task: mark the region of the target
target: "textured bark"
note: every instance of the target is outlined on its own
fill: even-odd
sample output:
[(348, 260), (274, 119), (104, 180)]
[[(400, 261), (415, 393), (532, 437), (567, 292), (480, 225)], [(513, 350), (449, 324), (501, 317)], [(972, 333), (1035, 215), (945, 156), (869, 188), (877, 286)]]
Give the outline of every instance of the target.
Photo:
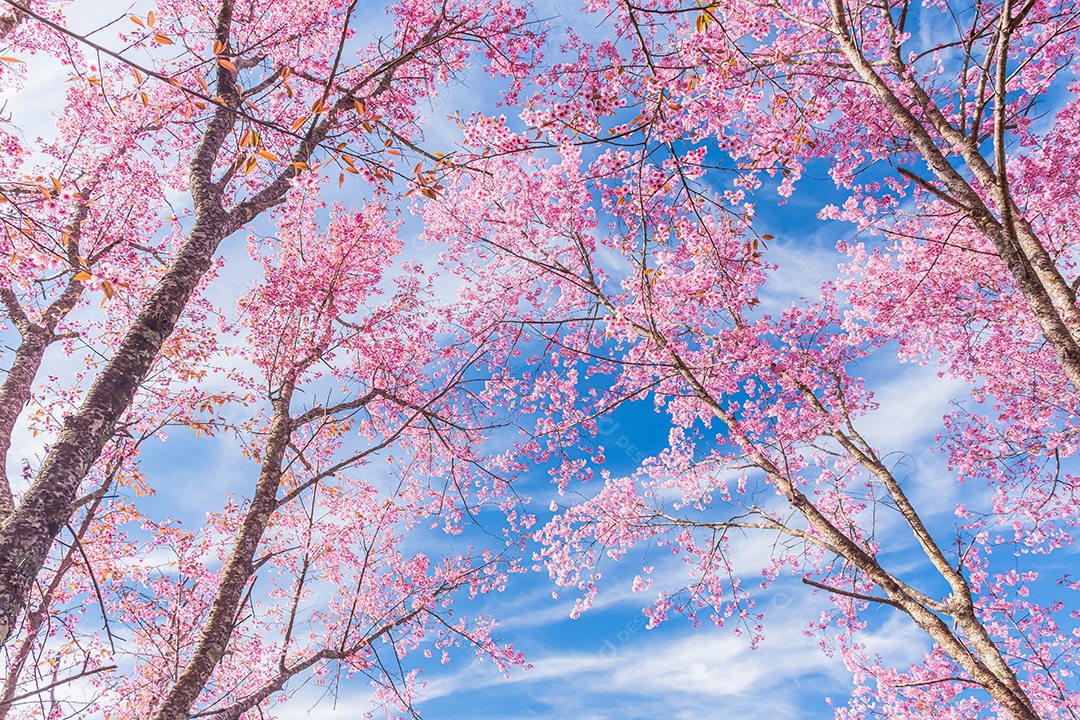
[(26, 600), (27, 594), (57, 534), (69, 519), (80, 484), (113, 432), (117, 421), (130, 405), (138, 387), (148, 374), (162, 345), (174, 329), (195, 287), (211, 266), (213, 255), (222, 239), (237, 229), (225, 212), (202, 209), (191, 234), (116, 351), (90, 389), (78, 413), (66, 418), (61, 431), (30, 488), (19, 505), (0, 526), (0, 643), (6, 640)]
[[(14, 511), (13, 495), (7, 473), (7, 454), (10, 449), (15, 423), (31, 396), (32, 387), (47, 348), (56, 339), (54, 332), (59, 322), (74, 306), (84, 287), (80, 281), (71, 280), (59, 297), (51, 304), (43, 315), (41, 324), (32, 323), (22, 311), (15, 293), (8, 288), (0, 288), (0, 296), (9, 316), (18, 329), (22, 339), (16, 351), (15, 358), (0, 389), (0, 524)], [(77, 241), (71, 240), (71, 246), (77, 261)], [(77, 222), (85, 218), (85, 205), (80, 211)]]
[[(208, 270), (220, 242), (285, 197), (297, 172), (297, 163), (307, 162), (336, 126), (341, 116), (352, 111), (356, 99), (370, 100), (389, 90), (397, 69), (427, 47), (447, 36), (433, 26), (415, 47), (388, 61), (333, 104), (322, 120), (299, 141), (290, 163), (258, 193), (225, 211), (222, 193), (228, 179), (214, 180), (214, 169), (221, 151), (238, 119), (237, 109), (244, 103), (238, 92), (236, 71), (219, 62), (216, 72), (215, 94), (225, 102), (219, 102), (192, 156), (189, 175), (195, 214), (194, 228), (114, 354), (96, 379), (77, 414), (66, 418), (60, 434), (18, 508), (0, 523), (0, 647), (6, 642), (26, 602), (29, 589), (42, 566), (53, 540), (68, 518), (81, 483), (154, 363), (161, 346), (172, 332), (195, 287)], [(234, 0), (221, 0), (214, 37), (227, 56), (232, 52), (230, 39)], [(72, 34), (26, 7), (18, 6), (21, 13), (66, 34)], [(366, 95), (360, 92), (378, 77), (379, 81)], [(327, 83), (327, 96), (334, 83)]]
[[(173, 331), (193, 291), (210, 267), (219, 243), (268, 206), (245, 203), (228, 213), (222, 208), (221, 187), (212, 181), (214, 162), (237, 119), (233, 108), (239, 104), (235, 73), (219, 64), (216, 89), (226, 102), (218, 106), (193, 154), (189, 173), (195, 209), (195, 222), (191, 232), (108, 363), (96, 379), (77, 413), (66, 418), (62, 429), (20, 505), (0, 524), (0, 646), (8, 639), (27, 600), (28, 593), (57, 534), (70, 517), (81, 482), (113, 433), (117, 422), (130, 405), (137, 389), (150, 371), (163, 344)], [(224, 1), (218, 19), (217, 36), (227, 47), (232, 18), (232, 1)]]
[(6, 471), (7, 455), (11, 445), (12, 435), (17, 420), (23, 408), (30, 399), (32, 384), (49, 342), (47, 335), (44, 331), (36, 326), (32, 326), (24, 333), (13, 363), (0, 387), (0, 523), (14, 511), (13, 495)]
[(0, 40), (2, 40), (10, 33), (25, 19), (26, 15), (16, 7), (11, 12), (0, 15)]
[(252, 500), (227, 561), (207, 620), (204, 624), (195, 650), (154, 716), (156, 720), (184, 720), (229, 646), (234, 621), (246, 587), (254, 571), (254, 559), (264, 532), (277, 505), (276, 498), (282, 473), (282, 463), (293, 425), (289, 410), (293, 388), (291, 383), (285, 385), (274, 402), (274, 415), (267, 437), (260, 475)]
[[(25, 625), (25, 633), (14, 652), (10, 654), (6, 669), (8, 674), (0, 688), (0, 720), (4, 720), (13, 706), (20, 677), (35, 646), (37, 640), (50, 618), (50, 609), (58, 589), (75, 563), (78, 552), (76, 543), (72, 543), (57, 568), (48, 586), (43, 589), (41, 599), (37, 606), (27, 614)], [(103, 493), (91, 502), (76, 533), (76, 537), (80, 539), (84, 538), (102, 502)], [(105, 487), (111, 486), (113, 476), (110, 475)]]

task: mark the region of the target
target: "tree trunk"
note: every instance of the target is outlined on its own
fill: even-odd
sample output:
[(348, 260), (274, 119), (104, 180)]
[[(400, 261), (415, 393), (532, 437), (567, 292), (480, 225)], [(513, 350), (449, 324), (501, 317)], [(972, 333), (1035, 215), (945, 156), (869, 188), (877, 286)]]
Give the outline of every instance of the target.
[(161, 347), (172, 332), (196, 286), (208, 270), (220, 242), (239, 227), (237, 221), (223, 210), (202, 204), (197, 210), (195, 225), (174, 261), (153, 292), (114, 354), (94, 383), (76, 414), (65, 418), (62, 431), (50, 450), (33, 483), (18, 507), (0, 524), (0, 645), (6, 642), (25, 603), (30, 588), (47, 555), (53, 541), (69, 519), (81, 482), (114, 432), (115, 424), (130, 405), (137, 389), (149, 373)]
[[(83, 283), (72, 279), (56, 300), (52, 302), (42, 315), (41, 324), (32, 323), (20, 307), (19, 299), (10, 288), (0, 286), (0, 295), (10, 317), (18, 329), (22, 338), (13, 363), (0, 389), (0, 524), (14, 511), (14, 499), (7, 473), (7, 454), (10, 449), (15, 424), (23, 409), (31, 397), (33, 384), (41, 365), (46, 349), (57, 339), (54, 333), (58, 324), (74, 307), (83, 290)], [(87, 206), (83, 205), (79, 210), (69, 242), (69, 255), (78, 266), (78, 233), (87, 211)]]
[(25, 19), (26, 15), (16, 7), (12, 12), (0, 15), (0, 40), (2, 40), (9, 34), (18, 27), (19, 24)]
[(262, 468), (255, 492), (222, 574), (209, 617), (203, 626), (198, 643), (192, 656), (166, 696), (155, 716), (155, 720), (186, 720), (189, 710), (198, 698), (229, 645), (234, 622), (247, 585), (254, 571), (254, 559), (263, 535), (276, 506), (283, 458), (292, 430), (292, 421), (289, 412), (292, 390), (290, 382), (282, 387), (279, 397), (274, 400), (274, 416), (266, 441), (266, 449), (262, 459)]
[(33, 383), (49, 342), (48, 333), (38, 326), (31, 324), (23, 333), (22, 341), (17, 349), (14, 361), (0, 389), (0, 523), (14, 513), (14, 503), (11, 487), (7, 474), (6, 462), (16, 421), (30, 398)]
[[(973, 223), (991, 242), (1016, 283), (1044, 337), (1053, 350), (1076, 394), (1080, 397), (1080, 344), (1075, 333), (1080, 331), (1080, 312), (1065, 281), (1028, 223), (1021, 218), (1019, 222), (1003, 224), (984, 203), (972, 186), (948, 161), (927, 129), (891, 90), (851, 37), (846, 21), (842, 0), (832, 0), (833, 33), (852, 68), (878, 97), (884, 107), (910, 138), (929, 168), (955, 198), (966, 207)], [(988, 164), (967, 139), (957, 136), (966, 163), (988, 188), (1004, 214), (1016, 210), (1012, 200), (996, 182)], [(1009, 237), (1010, 231), (1016, 231), (1016, 240)]]

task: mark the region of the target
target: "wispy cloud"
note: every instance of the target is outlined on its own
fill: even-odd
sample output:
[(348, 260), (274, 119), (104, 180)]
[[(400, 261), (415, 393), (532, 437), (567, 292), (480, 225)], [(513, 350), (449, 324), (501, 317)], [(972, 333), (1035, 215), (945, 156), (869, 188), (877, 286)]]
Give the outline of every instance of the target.
[(534, 668), (504, 680), (476, 665), (430, 684), (425, 693), (432, 699), (493, 688), (502, 696), (516, 698), (523, 706), (517, 716), (539, 718), (567, 716), (606, 718), (714, 716), (721, 709), (725, 715), (736, 711), (743, 717), (809, 717), (799, 696), (810, 690), (819, 699), (843, 686), (848, 676), (840, 662), (823, 654), (815, 641), (801, 635), (793, 619), (783, 621), (793, 627), (777, 628), (758, 650), (750, 650), (745, 639), (733, 636), (730, 632), (713, 629), (679, 633), (679, 638), (663, 631), (642, 633), (620, 645), (614, 636), (591, 653), (556, 653), (534, 659)]

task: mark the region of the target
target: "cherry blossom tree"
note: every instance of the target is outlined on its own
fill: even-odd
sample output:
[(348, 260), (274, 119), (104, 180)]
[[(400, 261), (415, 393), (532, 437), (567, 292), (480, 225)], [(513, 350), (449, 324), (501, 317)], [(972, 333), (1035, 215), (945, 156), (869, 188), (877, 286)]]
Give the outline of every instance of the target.
[[(578, 612), (593, 603), (603, 558), (666, 546), (688, 563), (690, 579), (683, 589), (662, 587), (646, 612), (654, 626), (676, 613), (734, 626), (757, 642), (768, 629), (753, 592), (728, 553), (732, 536), (758, 532), (773, 537), (773, 561), (762, 569), (765, 587), (790, 573), (834, 606), (806, 628), (843, 656), (858, 686), (842, 717), (1067, 718), (1080, 710), (1073, 672), (1077, 651), (1076, 581), (1038, 558), (1067, 552), (1077, 520), (1074, 473), (1078, 322), (1075, 290), (1076, 168), (1076, 81), (1069, 71), (1080, 31), (1075, 4), (1051, 2), (732, 2), (592, 2), (611, 34), (593, 45), (569, 32), (564, 62), (545, 73), (518, 126), (500, 116), (471, 119), (449, 197), (426, 211), (430, 238), (454, 244), (453, 267), (473, 284), (477, 327), (516, 319), (512, 338), (535, 351), (533, 375), (506, 393), (528, 396), (540, 415), (523, 448), (551, 469), (561, 490), (587, 493), (586, 499), (563, 506), (539, 534), (540, 557), (558, 583), (579, 589)], [(947, 508), (918, 502), (892, 454), (923, 455), (921, 448), (881, 447), (863, 432), (876, 388), (860, 371), (869, 357), (888, 353), (937, 366), (972, 389), (938, 430), (950, 482), (965, 483), (964, 504)], [(755, 228), (755, 203), (795, 193), (808, 167), (826, 167), (846, 200), (823, 208), (821, 217), (854, 222), (859, 238), (839, 243), (850, 259), (817, 297), (769, 309), (772, 235)], [(667, 447), (627, 478), (608, 474), (601, 419), (624, 402), (649, 398), (670, 425)], [(932, 641), (932, 650), (906, 668), (882, 666), (860, 643), (859, 634), (883, 609), (901, 613)], [(643, 592), (652, 585), (650, 559), (633, 586)], [(602, 489), (579, 485), (599, 473)]]
[[(33, 84), (32, 54), (51, 54), (71, 73), (54, 136), (28, 143), (19, 128), (4, 127), (3, 240), (6, 252), (1, 295), (7, 318), (21, 339), (0, 389), (0, 434), (6, 467), (17, 428), (48, 439), (44, 459), (24, 464), (25, 489), (5, 475), (0, 487), (0, 622), (6, 663), (0, 715), (61, 715), (71, 711), (73, 681), (90, 695), (76, 710), (167, 718), (258, 714), (286, 696), (291, 678), (367, 675), (388, 707), (409, 707), (415, 675), (402, 658), (430, 639), (426, 652), (464, 642), (504, 666), (522, 659), (490, 641), (491, 621), (448, 610), (452, 596), (499, 590), (513, 558), (482, 550), (424, 552), (411, 537), (428, 525), (456, 533), (467, 516), (499, 501), (507, 486), (481, 444), (494, 421), (472, 388), (487, 336), (464, 334), (431, 310), (430, 282), (416, 265), (398, 262), (403, 245), (390, 203), (398, 158), (438, 161), (423, 149), (418, 105), (476, 57), (513, 87), (531, 66), (538, 41), (522, 7), (508, 3), (406, 3), (390, 8), (386, 35), (361, 36), (356, 2), (287, 3), (170, 2), (118, 19), (120, 47), (104, 41), (99, 30), (71, 27), (56, 4), (11, 2), (3, 26), (5, 82)], [(143, 476), (138, 459), (147, 441), (183, 430), (234, 437), (257, 468), (250, 489), (209, 509), (205, 527), (190, 532), (146, 509), (156, 480)], [(257, 277), (233, 312), (208, 296), (223, 265), (217, 250), (243, 228)], [(348, 179), (368, 201), (360, 207), (328, 204), (321, 195)], [(390, 452), (386, 468), (371, 469), (370, 458)], [(255, 221), (277, 225), (265, 238)], [(87, 614), (104, 625), (90, 630)]]
[[(56, 139), (29, 144), (7, 131), (2, 214), (9, 257), (0, 298), (20, 341), (0, 391), (0, 443), (9, 453), (19, 422), (51, 438), (44, 460), (23, 470), (30, 487), (0, 485), (0, 616), (8, 663), (0, 714), (60, 715), (72, 703), (55, 692), (73, 682), (96, 690), (85, 709), (167, 718), (257, 715), (286, 699), (293, 678), (369, 675), (387, 707), (409, 707), (417, 678), (402, 657), (464, 641), (504, 667), (523, 660), (492, 641), (490, 620), (452, 615), (447, 603), (456, 595), (495, 591), (518, 566), (510, 553), (424, 552), (407, 541), (429, 524), (455, 531), (494, 504), (511, 519), (511, 536), (532, 522), (509, 485), (526, 457), (584, 500), (553, 506), (537, 555), (558, 583), (579, 589), (578, 613), (594, 602), (603, 560), (663, 546), (690, 569), (684, 587), (660, 587), (646, 612), (653, 627), (675, 614), (731, 626), (757, 644), (768, 630), (756, 599), (789, 574), (831, 603), (807, 628), (852, 669), (857, 689), (838, 717), (1075, 718), (1078, 617), (1066, 601), (1080, 586), (1051, 563), (1068, 552), (1076, 522), (1075, 440), (1080, 344), (1075, 275), (1077, 101), (1071, 68), (1080, 24), (1074, 3), (1058, 0), (949, 2), (588, 0), (599, 41), (568, 33), (556, 61), (538, 71), (519, 118), (459, 113), (465, 147), (448, 156), (423, 149), (417, 105), (481, 50), (490, 71), (509, 78), (508, 104), (516, 101), (538, 46), (522, 8), (506, 3), (396, 3), (388, 35), (363, 44), (354, 3), (167, 2), (123, 20), (123, 52), (69, 27), (55, 5), (9, 1), (0, 24), (6, 81), (19, 81), (21, 53), (53, 53), (73, 74)], [(935, 506), (897, 466), (893, 453), (926, 454), (925, 447), (883, 447), (866, 431), (879, 389), (862, 368), (888, 354), (935, 366), (971, 389), (936, 429), (946, 468), (933, 483), (963, 483), (963, 505)], [(149, 440), (181, 428), (233, 438), (258, 465), (247, 491), (211, 510), (205, 526), (192, 531), (147, 514), (139, 458)], [(828, 170), (842, 197), (820, 216), (853, 224), (844, 265), (816, 296), (774, 308), (778, 243), (757, 218), (757, 207), (800, 191), (811, 169)], [(426, 268), (395, 262), (402, 249), (388, 183), (397, 176), (422, 200), (426, 236), (461, 282), (460, 303), (437, 307)], [(602, 423), (618, 406), (651, 399), (668, 446), (624, 478), (607, 470)], [(211, 301), (221, 244), (244, 227), (257, 276), (232, 315)], [(931, 649), (905, 667), (885, 666), (860, 641), (884, 613), (898, 614), (927, 636)], [(774, 542), (757, 591), (730, 554), (739, 533)], [(498, 453), (485, 447), (493, 428), (531, 416), (524, 440)], [(367, 188), (356, 207), (322, 200), (334, 173)], [(86, 371), (56, 377), (45, 368), (58, 353), (93, 359)], [(633, 588), (652, 590), (651, 559)], [(391, 470), (381, 475), (370, 461), (382, 452)], [(191, 210), (166, 211), (179, 195)]]

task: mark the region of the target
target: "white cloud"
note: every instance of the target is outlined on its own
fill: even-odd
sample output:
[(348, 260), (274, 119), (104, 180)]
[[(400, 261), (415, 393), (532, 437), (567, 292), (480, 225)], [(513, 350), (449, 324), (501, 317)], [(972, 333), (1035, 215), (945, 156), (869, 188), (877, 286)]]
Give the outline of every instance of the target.
[(859, 428), (870, 441), (884, 451), (893, 450), (913, 451), (933, 441), (936, 433), (940, 431), (942, 417), (951, 410), (950, 402), (955, 398), (965, 396), (967, 385), (963, 382), (938, 378), (936, 368), (909, 363), (901, 363), (893, 358), (881, 358), (875, 367), (868, 368), (865, 375), (868, 387), (874, 391), (874, 399), (880, 407), (858, 422)]
[(759, 649), (750, 651), (746, 638), (737, 638), (727, 631), (706, 627), (691, 631), (663, 625), (661, 630), (611, 634), (594, 652), (558, 652), (532, 658), (534, 667), (504, 680), (477, 663), (455, 675), (434, 680), (425, 693), (432, 700), (459, 692), (474, 692), (486, 688), (516, 697), (534, 717), (560, 717), (570, 713), (601, 718), (650, 717), (699, 717), (702, 711), (711, 716), (719, 709), (740, 709), (744, 717), (800, 717), (799, 693), (813, 692), (819, 700), (826, 692), (841, 690), (849, 676), (839, 660), (826, 657), (815, 640), (801, 635), (798, 617), (793, 614), (777, 619)]

